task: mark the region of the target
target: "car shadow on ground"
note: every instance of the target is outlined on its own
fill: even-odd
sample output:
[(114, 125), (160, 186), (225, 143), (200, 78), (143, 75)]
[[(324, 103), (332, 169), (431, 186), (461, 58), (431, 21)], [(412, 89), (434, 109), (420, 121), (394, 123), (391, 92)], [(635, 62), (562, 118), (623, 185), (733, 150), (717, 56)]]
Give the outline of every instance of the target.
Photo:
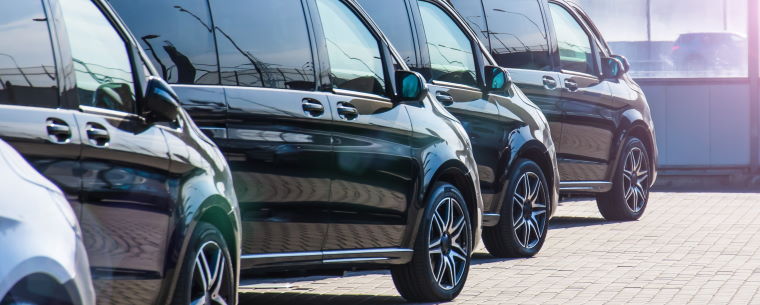
[(612, 224), (621, 223), (621, 221), (613, 221), (607, 220), (601, 217), (582, 217), (564, 216), (559, 217), (553, 217), (550, 222), (549, 229), (560, 229), (580, 227), (595, 226), (608, 225)]

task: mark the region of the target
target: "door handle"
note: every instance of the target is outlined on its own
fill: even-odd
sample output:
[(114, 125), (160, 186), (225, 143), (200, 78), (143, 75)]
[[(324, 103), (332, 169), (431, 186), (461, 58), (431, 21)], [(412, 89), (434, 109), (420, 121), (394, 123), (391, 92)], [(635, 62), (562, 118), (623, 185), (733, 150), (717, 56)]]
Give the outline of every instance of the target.
[(553, 77), (549, 76), (544, 76), (543, 79), (543, 83), (545, 88), (552, 90), (557, 88), (557, 82)]
[(351, 120), (355, 119), (358, 115), (359, 114), (357, 108), (355, 108), (352, 104), (340, 102), (342, 103), (338, 103), (337, 107), (337, 111), (340, 117), (344, 119)]
[(103, 147), (107, 146), (110, 140), (110, 136), (107, 130), (102, 126), (98, 124), (94, 123), (88, 123), (85, 130), (89, 141), (93, 146)]
[(455, 102), (454, 99), (449, 93), (441, 91), (437, 91), (439, 92), (436, 92), (436, 99), (440, 102), (445, 106), (451, 106)]
[(66, 143), (70, 140), (72, 135), (71, 130), (68, 124), (63, 121), (59, 119), (52, 118), (47, 120), (46, 124), (46, 128), (49, 136), (49, 140), (54, 143)]
[(571, 79), (567, 79), (565, 81), (564, 80), (565, 88), (569, 90), (570, 91), (577, 91), (579, 88), (577, 82)]
[(302, 101), (302, 107), (305, 113), (310, 116), (317, 117), (323, 114), (324, 112), (324, 106), (319, 101), (312, 99), (307, 98)]

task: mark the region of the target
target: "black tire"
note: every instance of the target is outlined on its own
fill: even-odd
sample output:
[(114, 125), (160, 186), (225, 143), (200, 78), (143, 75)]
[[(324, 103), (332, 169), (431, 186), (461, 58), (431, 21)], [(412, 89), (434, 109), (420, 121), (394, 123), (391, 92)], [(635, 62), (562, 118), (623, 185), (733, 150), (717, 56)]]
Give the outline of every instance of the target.
[[(496, 226), (484, 228), (482, 237), (484, 244), (491, 255), (504, 258), (511, 257), (531, 257), (536, 255), (541, 249), (546, 239), (551, 205), (551, 197), (547, 181), (539, 165), (528, 159), (519, 159), (509, 178), (509, 183), (500, 212), (500, 221)], [(525, 189), (526, 185), (530, 189)]]
[[(427, 199), (426, 208), (415, 243), (413, 260), (407, 264), (391, 267), (392, 278), (397, 289), (406, 300), (416, 302), (439, 302), (450, 301), (457, 297), (464, 287), (469, 270), (473, 248), (473, 236), (470, 216), (467, 209), (467, 203), (459, 190), (453, 185), (446, 183), (436, 183)], [(431, 240), (440, 240), (436, 247)], [(454, 268), (446, 268), (449, 263), (453, 263)], [(440, 216), (443, 211), (445, 215), (446, 221)], [(453, 208), (449, 210), (446, 202)], [(440, 235), (441, 239), (433, 237)]]
[[(228, 246), (222, 234), (214, 225), (200, 221), (196, 226), (188, 246), (172, 303), (174, 305), (184, 305), (191, 304), (193, 300), (203, 297), (207, 300), (206, 304), (218, 304), (214, 298), (223, 298), (226, 304), (236, 304), (236, 290), (237, 285)], [(206, 278), (212, 278), (208, 289), (203, 288), (204, 281), (200, 276), (201, 271)], [(208, 268), (203, 267), (204, 260), (207, 264)]]
[(605, 219), (610, 220), (629, 221), (638, 220), (643, 214), (648, 203), (651, 177), (651, 162), (645, 144), (639, 139), (634, 136), (628, 139), (620, 157), (613, 179), (613, 187), (611, 191), (601, 194), (597, 196), (597, 203), (599, 210)]

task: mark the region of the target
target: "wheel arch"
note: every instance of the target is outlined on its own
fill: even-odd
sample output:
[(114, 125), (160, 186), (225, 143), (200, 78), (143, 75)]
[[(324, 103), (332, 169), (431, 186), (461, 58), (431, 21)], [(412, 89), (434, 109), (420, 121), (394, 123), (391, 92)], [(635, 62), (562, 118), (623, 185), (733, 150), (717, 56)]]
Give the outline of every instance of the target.
[[(645, 145), (652, 169), (655, 174), (658, 160), (658, 155), (656, 143), (654, 136), (653, 129), (646, 122), (641, 113), (631, 108), (623, 114), (624, 120), (619, 129), (615, 145), (611, 150), (610, 161), (606, 175), (608, 181), (612, 181), (612, 178), (619, 164), (622, 153), (627, 139), (632, 136), (641, 140)], [(653, 184), (655, 179), (651, 179)]]

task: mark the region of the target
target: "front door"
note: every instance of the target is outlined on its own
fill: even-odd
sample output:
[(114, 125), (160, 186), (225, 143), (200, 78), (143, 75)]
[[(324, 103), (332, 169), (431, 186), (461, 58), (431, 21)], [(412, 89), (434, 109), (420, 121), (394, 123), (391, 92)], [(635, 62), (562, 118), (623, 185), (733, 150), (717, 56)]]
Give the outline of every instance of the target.
[(331, 195), (331, 220), (324, 246), (326, 263), (339, 258), (331, 250), (399, 247), (402, 243), (408, 220), (406, 216), (414, 195), (413, 162), (411, 155), (410, 140), (412, 124), (405, 105), (395, 105), (389, 98), (391, 91), (386, 80), (392, 66), (388, 64), (388, 52), (384, 52), (379, 40), (354, 12), (342, 2), (334, 0), (316, 0), (321, 26), (317, 31), (323, 33), (326, 45), (321, 51), (329, 64), (331, 91), (329, 101), (335, 120), (333, 132), (335, 156), (333, 163)]

